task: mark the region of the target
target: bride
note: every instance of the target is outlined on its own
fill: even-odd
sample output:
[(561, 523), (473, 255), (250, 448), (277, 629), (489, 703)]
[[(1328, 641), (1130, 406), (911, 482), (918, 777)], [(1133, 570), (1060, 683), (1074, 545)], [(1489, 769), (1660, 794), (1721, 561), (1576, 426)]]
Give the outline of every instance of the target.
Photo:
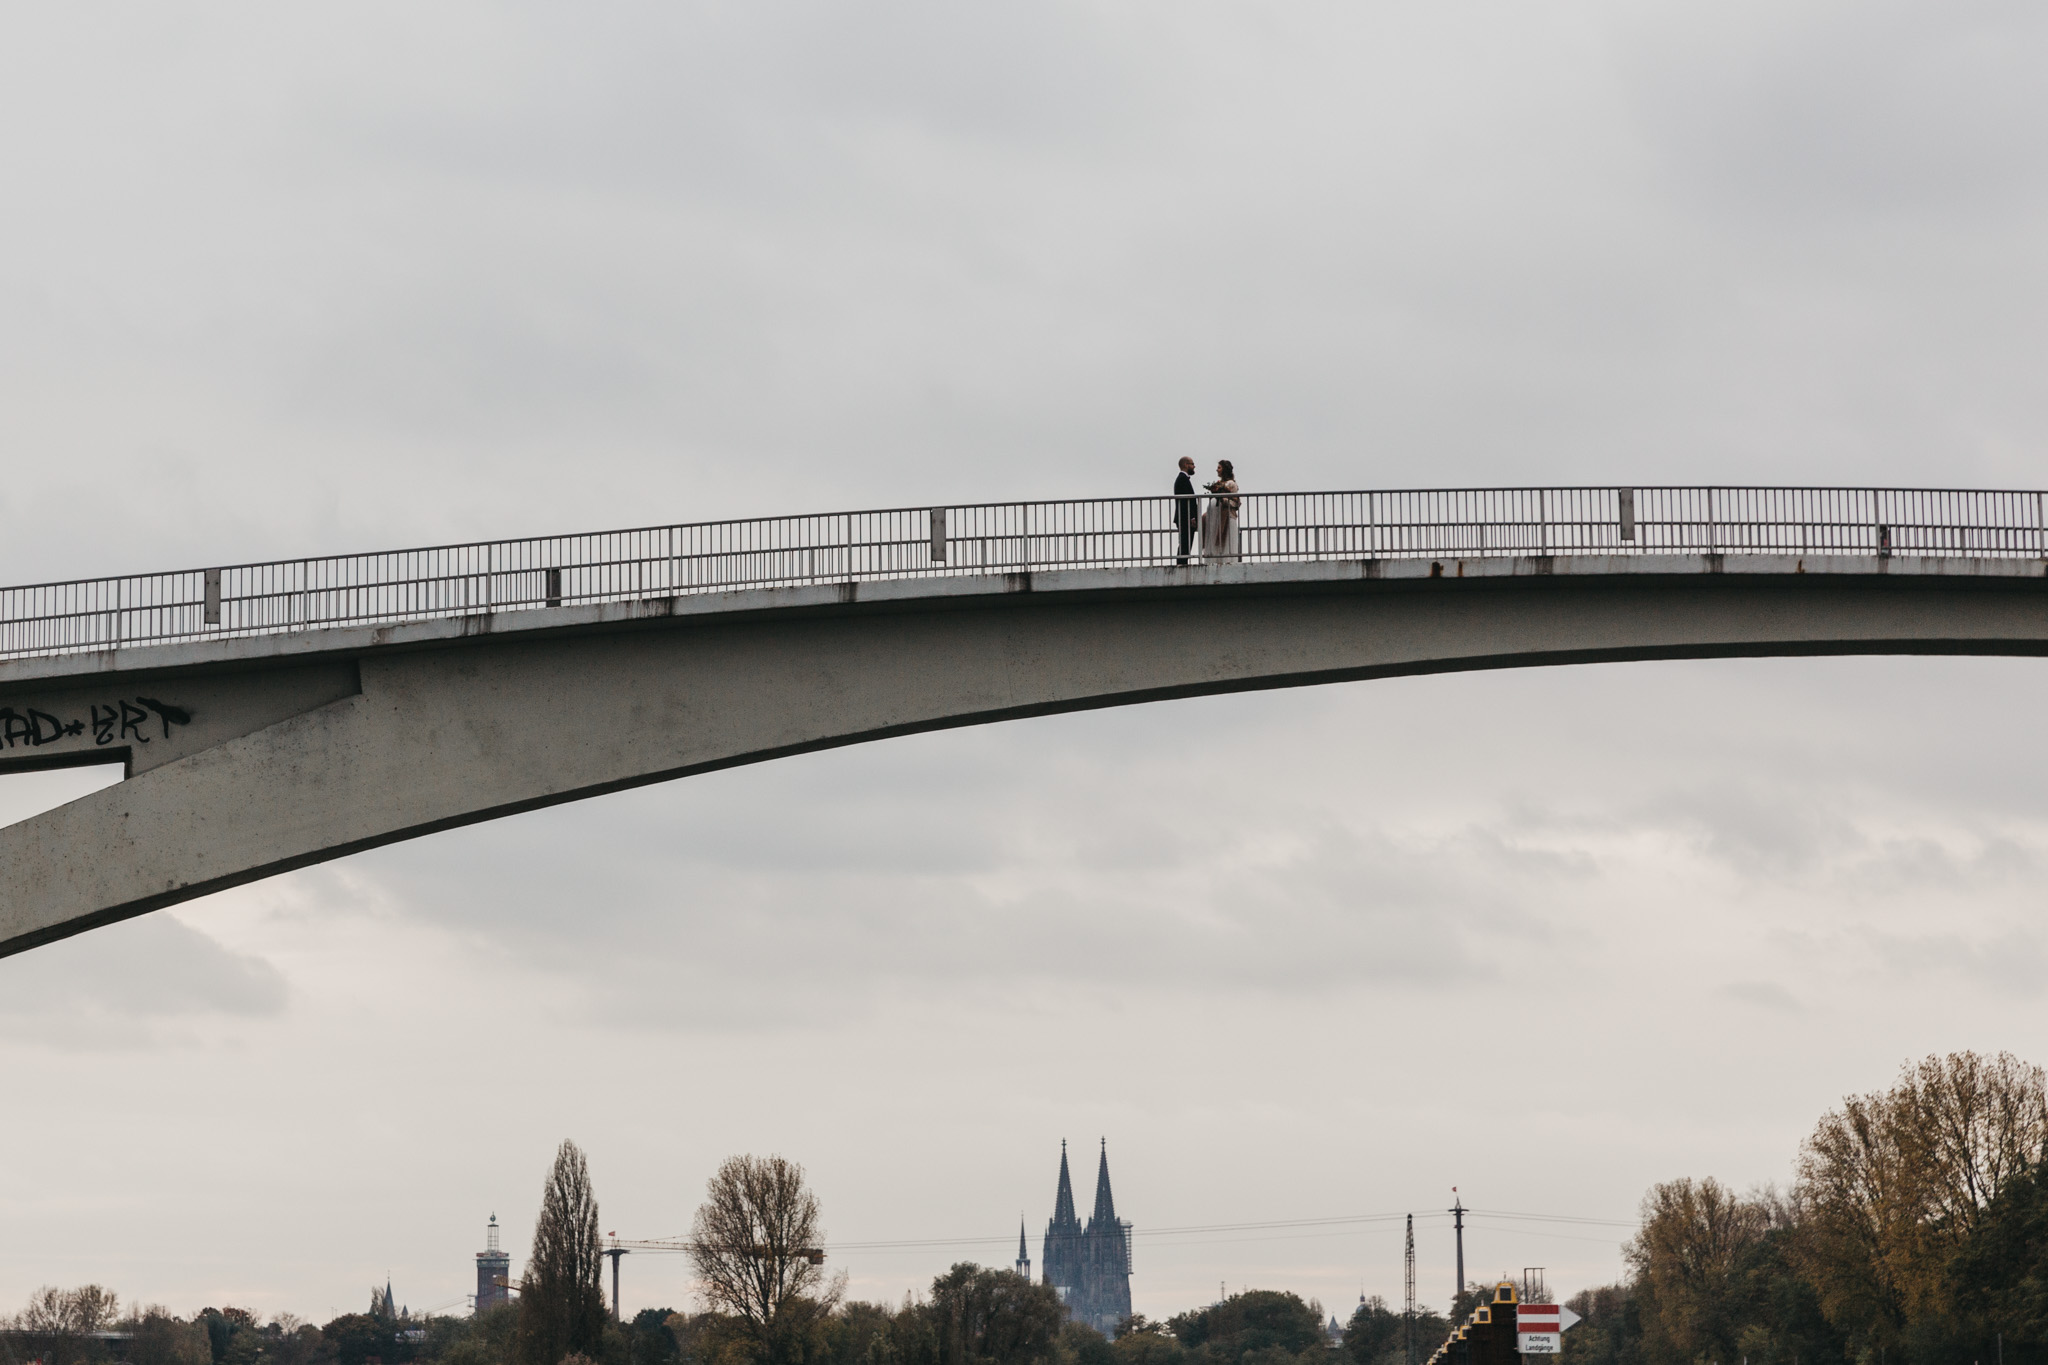
[(1203, 561), (1213, 563), (1234, 563), (1240, 560), (1238, 514), (1241, 501), (1232, 462), (1226, 459), (1217, 462), (1217, 480), (1204, 486), (1213, 496), (1208, 508), (1201, 516), (1201, 549)]

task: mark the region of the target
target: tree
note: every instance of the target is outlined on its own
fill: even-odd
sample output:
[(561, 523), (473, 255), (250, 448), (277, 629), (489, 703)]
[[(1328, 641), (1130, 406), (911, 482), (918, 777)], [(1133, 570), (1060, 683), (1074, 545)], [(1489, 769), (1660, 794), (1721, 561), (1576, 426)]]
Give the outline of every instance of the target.
[(2006, 1343), (2048, 1344), (2048, 1164), (2038, 1164), (2024, 1174), (2006, 1182), (1979, 1219), (1973, 1233), (1949, 1265), (1950, 1295), (1957, 1320), (1952, 1325), (1953, 1346), (1973, 1347), (1971, 1358), (1981, 1360), (2001, 1335)]
[(1639, 1365), (1641, 1358), (1641, 1333), (1638, 1307), (1632, 1285), (1618, 1284), (1585, 1290), (1567, 1300), (1565, 1306), (1580, 1316), (1581, 1322), (1572, 1329), (1570, 1351), (1575, 1365)]
[(1992, 1058), (1964, 1051), (1906, 1066), (1892, 1090), (1845, 1099), (1842, 1108), (1825, 1115), (1800, 1152), (1797, 1198), (1803, 1215), (1797, 1255), (1801, 1274), (1816, 1294), (1829, 1321), (1865, 1346), (1895, 1346), (1909, 1323), (1953, 1316), (1949, 1264), (1968, 1241), (2002, 1188), (2038, 1159), (2048, 1135), (2048, 1089), (2042, 1070), (2003, 1052)]
[(1078, 1320), (1068, 1320), (1062, 1325), (1056, 1342), (1054, 1359), (1058, 1365), (1119, 1365), (1113, 1346), (1101, 1333), (1087, 1324)]
[(707, 1183), (707, 1198), (693, 1219), (691, 1255), (706, 1297), (715, 1308), (738, 1318), (763, 1359), (778, 1363), (799, 1358), (803, 1339), (838, 1300), (837, 1284), (828, 1285), (822, 1271), (820, 1204), (805, 1186), (802, 1167), (783, 1158), (745, 1155), (728, 1158)]
[[(516, 1356), (520, 1307), (515, 1303), (502, 1303), (466, 1320), (456, 1320), (464, 1330), (439, 1343), (436, 1365), (506, 1365)], [(439, 1333), (435, 1330), (445, 1319), (431, 1319), (429, 1329), (431, 1347)]]
[[(822, 1323), (821, 1348), (816, 1358), (816, 1365), (902, 1365), (906, 1358), (894, 1336), (898, 1312), (887, 1304), (855, 1301), (842, 1304)], [(937, 1349), (934, 1341), (920, 1359), (936, 1357)]]
[(178, 1318), (161, 1305), (152, 1305), (143, 1309), (127, 1323), (127, 1328), (132, 1334), (127, 1355), (128, 1365), (211, 1365), (210, 1344), (203, 1328)]
[[(335, 1318), (324, 1325), (321, 1332), (335, 1352), (339, 1365), (362, 1365), (372, 1359), (391, 1361), (397, 1357), (397, 1340), (394, 1327), (390, 1322), (364, 1313), (351, 1313)], [(210, 1323), (215, 1315), (202, 1314), (202, 1321)]]
[(1327, 1344), (1320, 1309), (1287, 1292), (1251, 1290), (1232, 1295), (1216, 1305), (1176, 1315), (1168, 1324), (1184, 1347), (1222, 1365), (1231, 1365), (1249, 1356), (1277, 1351), (1289, 1356)]
[[(1374, 1365), (1383, 1360), (1405, 1364), (1405, 1339), (1406, 1323), (1402, 1314), (1391, 1310), (1381, 1296), (1375, 1295), (1359, 1304), (1346, 1326), (1343, 1340), (1345, 1352), (1356, 1365)], [(1418, 1353), (1419, 1361), (1427, 1353)]]
[(1760, 1200), (1745, 1200), (1710, 1177), (1697, 1181), (1682, 1179), (1655, 1185), (1642, 1201), (1642, 1228), (1624, 1254), (1635, 1275), (1645, 1348), (1655, 1360), (1736, 1359), (1735, 1340), (1740, 1328), (1745, 1285), (1740, 1272), (1749, 1253), (1760, 1244), (1771, 1223), (1768, 1207)]
[(72, 1365), (96, 1354), (98, 1345), (91, 1334), (107, 1329), (117, 1315), (117, 1296), (100, 1285), (90, 1284), (66, 1291), (48, 1285), (36, 1291), (12, 1325), (26, 1336), (30, 1350), (44, 1359), (47, 1365)]
[(1122, 1333), (1111, 1346), (1117, 1365), (1181, 1365), (1187, 1353), (1170, 1331), (1142, 1329)]
[(572, 1353), (595, 1357), (601, 1352), (608, 1315), (601, 1285), (602, 1260), (598, 1210), (590, 1185), (584, 1154), (567, 1139), (558, 1150), (536, 1224), (532, 1252), (524, 1272), (519, 1308), (517, 1359), (520, 1365), (557, 1365)]
[(677, 1316), (671, 1308), (640, 1310), (626, 1327), (629, 1365), (675, 1365), (681, 1355), (676, 1333), (668, 1323)]
[(1028, 1365), (1050, 1358), (1066, 1314), (1055, 1290), (1010, 1271), (961, 1263), (933, 1281), (929, 1307), (938, 1340), (940, 1365)]
[(258, 1337), (262, 1365), (324, 1365), (335, 1358), (338, 1353), (319, 1328), (301, 1322), (293, 1315), (285, 1313), (263, 1328)]

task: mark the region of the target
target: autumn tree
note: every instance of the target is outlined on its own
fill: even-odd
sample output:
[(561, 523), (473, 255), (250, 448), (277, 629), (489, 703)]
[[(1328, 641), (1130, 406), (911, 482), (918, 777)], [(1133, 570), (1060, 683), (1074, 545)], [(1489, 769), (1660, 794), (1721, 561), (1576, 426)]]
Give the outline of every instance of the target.
[(563, 1141), (544, 1190), (531, 1253), (523, 1275), (516, 1342), (517, 1365), (557, 1365), (571, 1355), (597, 1356), (601, 1350), (608, 1314), (601, 1286), (602, 1261), (598, 1211), (583, 1154), (572, 1141)]
[(1948, 1266), (1971, 1238), (2001, 1189), (2039, 1159), (2048, 1131), (2048, 1089), (2042, 1070), (2003, 1052), (1992, 1058), (1965, 1051), (1907, 1066), (1891, 1090), (1847, 1099), (1823, 1118), (1800, 1152), (1797, 1196), (1802, 1216), (1798, 1252), (1801, 1274), (1813, 1289), (1831, 1323), (1869, 1347), (1894, 1345), (1908, 1322), (1946, 1317), (1952, 1311)]
[(1739, 1328), (1742, 1293), (1741, 1271), (1750, 1252), (1760, 1245), (1770, 1225), (1770, 1211), (1761, 1201), (1744, 1199), (1711, 1177), (1699, 1180), (1681, 1179), (1656, 1185), (1643, 1197), (1641, 1230), (1624, 1251), (1634, 1276), (1645, 1346), (1652, 1359), (1730, 1359)]
[(33, 1293), (23, 1311), (13, 1319), (13, 1327), (48, 1365), (69, 1365), (92, 1356), (95, 1344), (92, 1334), (109, 1328), (119, 1308), (116, 1296), (100, 1285), (89, 1284), (67, 1291), (48, 1285)]
[(736, 1317), (764, 1361), (779, 1362), (799, 1358), (802, 1340), (839, 1299), (838, 1285), (824, 1276), (819, 1200), (806, 1188), (802, 1166), (778, 1156), (728, 1158), (707, 1183), (707, 1198), (694, 1215), (691, 1254), (705, 1296), (713, 1308)]

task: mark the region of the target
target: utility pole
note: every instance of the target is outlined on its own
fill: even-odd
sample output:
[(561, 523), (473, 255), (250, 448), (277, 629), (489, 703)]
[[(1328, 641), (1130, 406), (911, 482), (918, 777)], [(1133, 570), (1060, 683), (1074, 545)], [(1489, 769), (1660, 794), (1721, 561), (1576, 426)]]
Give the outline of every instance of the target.
[(1405, 1365), (1417, 1365), (1417, 1336), (1416, 1269), (1413, 1229), (1413, 1214), (1407, 1215), (1404, 1266), (1404, 1343)]
[[(1461, 1197), (1455, 1197), (1453, 1209), (1448, 1211), (1454, 1215), (1454, 1228), (1456, 1236), (1456, 1281), (1453, 1300), (1453, 1318), (1457, 1297), (1465, 1291), (1465, 1270), (1462, 1240), (1463, 1216), (1466, 1211), (1463, 1206)], [(1458, 1193), (1454, 1186), (1454, 1198)]]
[(611, 1235), (613, 1244), (603, 1249), (601, 1254), (610, 1258), (612, 1263), (613, 1281), (612, 1309), (615, 1323), (620, 1322), (620, 1260), (630, 1250), (619, 1245), (615, 1231)]

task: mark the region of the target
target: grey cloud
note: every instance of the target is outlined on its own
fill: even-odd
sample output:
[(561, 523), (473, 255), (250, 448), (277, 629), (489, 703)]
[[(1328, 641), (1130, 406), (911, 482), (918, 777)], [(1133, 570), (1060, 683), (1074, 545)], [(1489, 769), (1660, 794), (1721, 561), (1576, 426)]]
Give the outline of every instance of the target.
[(162, 1037), (164, 1028), (209, 1017), (272, 1018), (284, 1011), (291, 992), (284, 976), (270, 961), (232, 950), (167, 913), (154, 913), (0, 962), (0, 1037), (67, 1047), (142, 1047)]
[[(1024, 994), (1048, 988), (1300, 993), (1371, 989), (1452, 989), (1495, 976), (1500, 948), (1545, 944), (1558, 889), (1584, 880), (1586, 868), (1566, 857), (1518, 848), (1480, 830), (1397, 838), (1324, 824), (1294, 829), (1252, 822), (1179, 831), (1151, 819), (1104, 821), (1101, 803), (1117, 794), (1091, 787), (1048, 809), (998, 802), (976, 812), (981, 832), (969, 863), (912, 839), (882, 841), (883, 858), (814, 859), (795, 848), (812, 826), (848, 819), (860, 830), (952, 831), (946, 792), (923, 796), (915, 782), (870, 792), (848, 813), (828, 778), (818, 792), (792, 772), (776, 804), (736, 803), (707, 831), (690, 817), (712, 805), (682, 791), (647, 796), (626, 821), (604, 829), (593, 817), (586, 851), (543, 861), (532, 874), (466, 882), (415, 857), (378, 856), (357, 863), (407, 915), (474, 935), (542, 970), (619, 972), (647, 984), (638, 1015), (692, 1024), (733, 1017), (780, 1027), (808, 1018), (873, 1008), (907, 992), (922, 998)], [(515, 823), (469, 841), (486, 865), (517, 858)], [(787, 1000), (768, 1019), (744, 1006), (768, 961)], [(657, 842), (646, 837), (654, 812), (669, 812), (689, 837)], [(1101, 825), (1113, 823), (1123, 847), (1107, 849)]]
[(1931, 978), (1951, 977), (1977, 988), (1987, 988), (2016, 998), (2035, 999), (2048, 992), (2048, 947), (2033, 930), (2014, 930), (1981, 936), (1964, 933), (1898, 933), (1872, 930), (1860, 936), (1886, 970), (1906, 979), (1924, 982)]
[(1776, 1012), (1795, 1015), (1805, 1013), (1805, 1009), (1791, 991), (1779, 984), (1765, 981), (1733, 982), (1723, 987), (1721, 993), (1729, 998)]
[(1675, 33), (1652, 35), (1632, 54), (1645, 77), (1638, 96), (1680, 160), (1671, 177), (1695, 209), (1711, 214), (1772, 209), (1824, 214), (1834, 226), (1866, 226), (1872, 214), (1945, 219), (1979, 229), (1989, 214), (2039, 201), (2048, 181), (2040, 173), (2048, 105), (2029, 56), (2048, 38), (2048, 22), (2031, 6), (1995, 0), (1937, 12), (1909, 3), (1715, 7), (1685, 16)]
[(1808, 873), (1833, 858), (1861, 850), (1865, 838), (1852, 821), (1835, 811), (1819, 808), (1787, 792), (1755, 783), (1710, 779), (1694, 788), (1669, 791), (1645, 813), (1655, 821), (1687, 832), (1709, 857), (1745, 874), (1764, 877)]

